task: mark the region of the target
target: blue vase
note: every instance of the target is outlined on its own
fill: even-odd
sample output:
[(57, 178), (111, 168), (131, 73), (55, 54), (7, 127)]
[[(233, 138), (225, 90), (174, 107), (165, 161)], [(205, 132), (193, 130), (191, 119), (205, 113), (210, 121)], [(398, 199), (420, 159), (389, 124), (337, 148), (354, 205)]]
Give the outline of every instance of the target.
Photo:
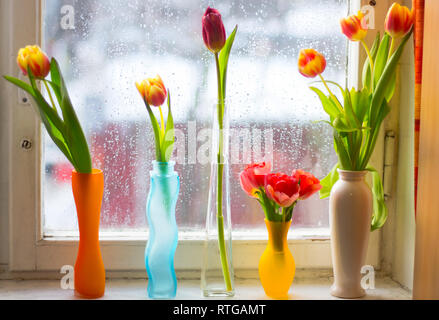
[(174, 256), (178, 240), (178, 233), (175, 215), (175, 209), (180, 186), (179, 176), (174, 170), (175, 162), (161, 162), (153, 161), (153, 169), (150, 173), (150, 189), (147, 201), (147, 219), (149, 227), (149, 238), (145, 252), (145, 264), (149, 280), (147, 289), (149, 297), (155, 299), (168, 299), (176, 297), (177, 283), (174, 267)]

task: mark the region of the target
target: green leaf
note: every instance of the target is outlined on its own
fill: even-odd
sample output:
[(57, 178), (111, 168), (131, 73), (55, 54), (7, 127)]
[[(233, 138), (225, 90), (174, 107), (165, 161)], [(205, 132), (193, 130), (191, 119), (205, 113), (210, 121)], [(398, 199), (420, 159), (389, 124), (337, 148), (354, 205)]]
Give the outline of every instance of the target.
[(356, 128), (351, 126), (347, 121), (343, 114), (339, 114), (333, 121), (331, 125), (335, 129), (339, 132), (353, 132), (361, 130), (359, 129), (361, 128)]
[(6, 80), (14, 84), (24, 90), (32, 96), (35, 97), (35, 94), (33, 89), (32, 86), (26, 83), (25, 82), (13, 77), (5, 75), (6, 76), (3, 76)]
[(348, 89), (345, 89), (347, 90), (343, 92), (344, 100), (344, 107), (346, 120), (350, 127), (357, 129), (361, 128), (362, 124), (357, 117), (354, 111), (351, 98), (350, 93)]
[(374, 66), (374, 70), (373, 74), (374, 78), (374, 85), (375, 87), (382, 74), (386, 65), (389, 53), (389, 45), (390, 37), (386, 32), (379, 46), (379, 47), (377, 55), (375, 59)]
[(360, 91), (355, 90), (355, 88), (352, 88), (350, 92), (352, 107), (353, 110), (359, 122), (362, 123), (365, 121), (365, 117), (369, 109), (370, 103), (371, 98), (372, 96), (369, 91), (368, 88), (364, 88)]
[(56, 95), (59, 104), (60, 106), (62, 101), (61, 86), (61, 77), (62, 79), (57, 61), (53, 58), (52, 57), (50, 65), (50, 69), (51, 81), (48, 81)]
[(171, 157), (173, 151), (174, 143), (174, 125), (173, 118), (171, 110), (170, 93), (169, 88), (168, 91), (167, 97), (168, 112), (167, 121), (166, 125), (165, 132), (162, 143), (161, 150), (162, 160), (163, 158), (165, 162), (168, 162)]
[(329, 197), (333, 186), (338, 180), (339, 179), (339, 175), (337, 170), (340, 166), (338, 162), (328, 174), (326, 177), (319, 181), (322, 186), (321, 190), (319, 192), (320, 199), (323, 199)]
[(153, 129), (155, 140), (156, 160), (160, 162), (163, 162), (164, 160), (161, 155), (161, 137), (159, 125), (155, 116), (146, 100), (144, 100), (146, 108), (148, 112), (151, 122)]
[(324, 110), (330, 117), (331, 121), (333, 121), (338, 115), (339, 117), (340, 112), (339, 110), (333, 101), (328, 98), (322, 91), (315, 87), (310, 87), (311, 90), (315, 92), (318, 96), (322, 104)]
[(233, 43), (234, 41), (238, 26), (236, 25), (234, 29), (227, 39), (225, 44), (224, 46), (221, 50), (219, 56), (220, 73), (221, 81), (222, 98), (225, 100), (226, 94), (226, 83), (227, 69), (229, 57)]
[(387, 87), (385, 94), (385, 99), (388, 103), (391, 100), (394, 94), (396, 87), (396, 79), (397, 73), (396, 71), (393, 75), (391, 80)]
[(381, 106), (385, 97), (386, 92), (388, 86), (391, 81), (392, 77), (396, 70), (397, 65), (402, 54), (405, 46), (413, 31), (413, 27), (410, 32), (402, 39), (402, 41), (389, 60), (378, 82), (373, 94), (371, 103), (370, 108), (370, 117), (371, 125), (373, 127), (377, 117), (380, 110), (374, 110), (374, 108)]
[(335, 149), (338, 156), (341, 168), (345, 170), (351, 170), (351, 161), (349, 153), (347, 148), (344, 143), (342, 138), (337, 130), (333, 130), (334, 142)]
[[(368, 88), (370, 85), (371, 81), (371, 77), (370, 62), (368, 56), (365, 60), (363, 67), (362, 76), (362, 80), (363, 88)], [(377, 32), (377, 34), (371, 49), (370, 52), (373, 60), (375, 60), (379, 45), (380, 45), (380, 32)]]
[(363, 153), (360, 157), (360, 161), (361, 165), (360, 168), (365, 168), (367, 165), (373, 152), (377, 139), (379, 135), (380, 127), (381, 123), (383, 122), (385, 118), (390, 112), (390, 107), (386, 101), (384, 100), (378, 114), (377, 120), (369, 135), (368, 136), (366, 144), (367, 148), (363, 149)]
[(61, 97), (60, 109), (61, 108), (65, 125), (65, 138), (76, 165), (75, 169), (81, 173), (92, 173), (92, 163), (87, 141), (70, 99), (63, 77), (58, 64), (55, 58), (52, 58), (51, 65), (51, 69), (55, 78), (54, 82), (59, 82), (60, 92), (56, 92), (57, 96)]
[(29, 76), (32, 86), (16, 78), (8, 76), (4, 76), (5, 79), (16, 85), (24, 90), (29, 93), (35, 102), (37, 106), (37, 110), (41, 120), (51, 138), (61, 151), (67, 158), (72, 164), (74, 163), (64, 137), (64, 125), (57, 115), (46, 101), (38, 90), (34, 78), (30, 72)]
[(371, 231), (377, 230), (383, 226), (386, 221), (388, 214), (387, 208), (385, 204), (384, 193), (382, 184), (380, 176), (376, 169), (368, 165), (367, 169), (372, 175), (372, 183), (373, 205), (373, 212), (371, 224)]

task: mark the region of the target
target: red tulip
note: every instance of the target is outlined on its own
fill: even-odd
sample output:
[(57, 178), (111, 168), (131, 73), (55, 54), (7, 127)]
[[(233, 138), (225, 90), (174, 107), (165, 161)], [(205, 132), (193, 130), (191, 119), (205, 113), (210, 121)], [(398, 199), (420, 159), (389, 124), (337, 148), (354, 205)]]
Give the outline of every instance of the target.
[(250, 196), (257, 198), (256, 192), (258, 191), (260, 187), (264, 187), (265, 183), (265, 178), (267, 174), (271, 172), (271, 163), (261, 162), (263, 163), (256, 163), (246, 166), (244, 170), (240, 174), (240, 181), (242, 189)]
[(296, 178), (299, 182), (300, 186), (300, 192), (299, 199), (302, 200), (309, 198), (312, 195), (321, 189), (322, 187), (319, 180), (313, 175), (310, 173), (299, 169), (292, 172), (292, 176)]
[(352, 41), (362, 41), (366, 37), (367, 33), (367, 27), (363, 21), (364, 15), (360, 10), (357, 15), (353, 14), (347, 17), (340, 20), (341, 29), (343, 34), (345, 34), (348, 39)]
[(224, 47), (226, 40), (226, 35), (224, 26), (222, 20), (221, 15), (218, 10), (208, 7), (202, 19), (202, 34), (204, 42), (206, 46), (211, 52), (216, 53), (220, 51)]
[(266, 176), (265, 184), (265, 188), (267, 196), (274, 201), (281, 207), (290, 207), (298, 199), (300, 195), (300, 191), (299, 180), (292, 176), (290, 176), (280, 173), (271, 173)]
[(396, 39), (402, 37), (410, 31), (414, 22), (414, 12), (409, 9), (405, 6), (402, 6), (397, 3), (394, 3), (389, 10), (386, 17), (385, 22), (385, 30), (392, 38)]
[(313, 78), (322, 73), (323, 73), (326, 67), (326, 60), (324, 56), (320, 53), (313, 49), (302, 49), (299, 54), (298, 65), (299, 71), (302, 75), (306, 77)]

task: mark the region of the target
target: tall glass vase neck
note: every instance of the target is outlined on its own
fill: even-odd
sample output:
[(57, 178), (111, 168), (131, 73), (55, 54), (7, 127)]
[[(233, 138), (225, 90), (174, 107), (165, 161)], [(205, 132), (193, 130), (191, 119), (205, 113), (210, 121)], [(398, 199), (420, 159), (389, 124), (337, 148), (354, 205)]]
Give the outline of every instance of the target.
[(151, 173), (153, 173), (159, 175), (168, 175), (174, 173), (174, 169), (175, 163), (174, 161), (164, 162), (160, 162), (155, 160), (151, 163), (153, 163), (153, 169)]

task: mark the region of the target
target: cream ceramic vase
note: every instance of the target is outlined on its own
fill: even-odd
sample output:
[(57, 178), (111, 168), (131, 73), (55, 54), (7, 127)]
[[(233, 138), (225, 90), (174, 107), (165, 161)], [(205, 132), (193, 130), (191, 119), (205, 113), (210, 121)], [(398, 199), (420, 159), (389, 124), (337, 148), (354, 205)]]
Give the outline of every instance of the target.
[(344, 298), (358, 298), (364, 296), (365, 292), (361, 285), (361, 269), (365, 262), (369, 238), (372, 212), (373, 208), (372, 192), (365, 181), (366, 171), (348, 171), (339, 169), (339, 179), (334, 185), (331, 192), (329, 201), (332, 257), (334, 277), (334, 282), (330, 292), (334, 296)]

